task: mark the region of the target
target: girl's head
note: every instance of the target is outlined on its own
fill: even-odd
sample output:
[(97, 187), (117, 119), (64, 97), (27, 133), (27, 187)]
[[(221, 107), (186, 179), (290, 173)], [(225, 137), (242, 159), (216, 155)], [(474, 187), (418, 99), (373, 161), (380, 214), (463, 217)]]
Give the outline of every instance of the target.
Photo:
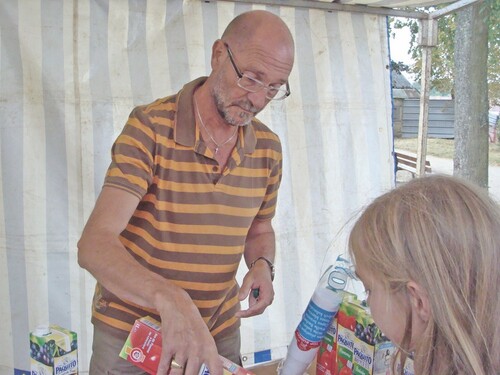
[(356, 222), (349, 238), (349, 248), (358, 274), (369, 294), (368, 300), (374, 320), (385, 334), (405, 352), (414, 352), (415, 367), (417, 374), (494, 374), (500, 370), (500, 253), (500, 212), (498, 206), (482, 190), (454, 177), (432, 176), (415, 179), (381, 196), (371, 203)]

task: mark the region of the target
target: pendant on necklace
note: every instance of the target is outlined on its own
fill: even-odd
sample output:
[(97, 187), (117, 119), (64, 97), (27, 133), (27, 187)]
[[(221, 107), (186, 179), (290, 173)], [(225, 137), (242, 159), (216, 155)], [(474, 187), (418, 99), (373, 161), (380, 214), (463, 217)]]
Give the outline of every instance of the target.
[(219, 148), (220, 147), (215, 147), (215, 149), (214, 153), (217, 154), (218, 154)]

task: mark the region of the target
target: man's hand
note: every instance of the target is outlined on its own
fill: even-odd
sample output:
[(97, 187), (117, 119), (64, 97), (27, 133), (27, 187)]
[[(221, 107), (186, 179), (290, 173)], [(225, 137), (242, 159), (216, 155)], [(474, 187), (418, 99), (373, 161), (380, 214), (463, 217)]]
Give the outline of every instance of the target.
[(238, 297), (241, 302), (248, 297), (248, 304), (249, 308), (246, 310), (242, 310), (236, 313), (236, 317), (240, 318), (244, 318), (262, 314), (268, 306), (272, 304), (274, 297), (274, 291), (271, 279), (269, 267), (265, 261), (257, 261), (245, 276), (241, 285)]
[[(244, 257), (247, 264), (250, 268), (243, 280), (239, 293), (239, 300), (242, 301), (248, 297), (248, 309), (239, 311), (235, 317), (242, 318), (249, 317), (262, 314), (269, 305), (273, 302), (274, 294), (271, 271), (270, 267), (264, 259), (258, 259), (264, 257), (273, 263), (275, 252), (275, 239), (274, 230), (272, 226), (271, 220), (263, 220), (255, 219), (248, 231), (245, 247)], [(258, 290), (258, 294), (253, 291)]]
[[(163, 345), (161, 358), (158, 370), (159, 375), (167, 374), (180, 375), (198, 375), (200, 368), (203, 364), (207, 364), (211, 375), (223, 375), (222, 363), (219, 357), (214, 340), (194, 303), (186, 292), (179, 287), (174, 296), (169, 292), (168, 297), (160, 295), (156, 304), (161, 317), (162, 341)], [(173, 359), (179, 366), (171, 365)]]

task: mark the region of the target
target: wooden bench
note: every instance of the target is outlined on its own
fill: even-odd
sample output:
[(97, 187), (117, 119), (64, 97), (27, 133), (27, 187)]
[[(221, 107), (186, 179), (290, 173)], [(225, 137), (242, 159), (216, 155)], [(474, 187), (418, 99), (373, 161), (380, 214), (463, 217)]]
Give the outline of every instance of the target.
[[(417, 155), (413, 153), (404, 150), (396, 149), (394, 151), (396, 167), (396, 172), (399, 170), (405, 170), (411, 173), (414, 178), (417, 172)], [(432, 169), (429, 161), (426, 159), (425, 166), (425, 173), (431, 173)]]

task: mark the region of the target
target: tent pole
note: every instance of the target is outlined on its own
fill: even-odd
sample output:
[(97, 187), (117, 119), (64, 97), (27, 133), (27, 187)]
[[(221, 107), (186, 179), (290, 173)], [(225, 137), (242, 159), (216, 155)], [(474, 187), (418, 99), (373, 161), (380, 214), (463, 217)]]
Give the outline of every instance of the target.
[(431, 75), (431, 62), (432, 50), (437, 44), (437, 28), (438, 30), (437, 20), (431, 19), (420, 21), (419, 44), (422, 49), (422, 72), (420, 98), (419, 122), (418, 135), (416, 175), (420, 177), (425, 174), (425, 166), (427, 150), (428, 114), (429, 110), (430, 83)]

